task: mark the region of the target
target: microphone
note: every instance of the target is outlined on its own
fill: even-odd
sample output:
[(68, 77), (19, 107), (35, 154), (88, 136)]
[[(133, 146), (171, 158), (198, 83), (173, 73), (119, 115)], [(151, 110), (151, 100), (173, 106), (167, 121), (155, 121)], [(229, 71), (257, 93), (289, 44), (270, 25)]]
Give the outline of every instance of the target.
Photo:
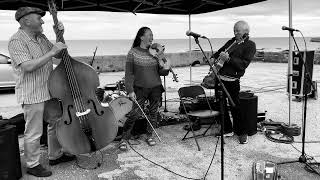
[(295, 31), (299, 31), (299, 30), (292, 28), (284, 26), (282, 26), (282, 30)]
[(189, 36), (193, 36), (195, 38), (200, 38), (198, 37), (206, 39), (208, 38), (206, 37), (196, 33), (189, 30), (187, 32), (186, 30), (186, 35)]

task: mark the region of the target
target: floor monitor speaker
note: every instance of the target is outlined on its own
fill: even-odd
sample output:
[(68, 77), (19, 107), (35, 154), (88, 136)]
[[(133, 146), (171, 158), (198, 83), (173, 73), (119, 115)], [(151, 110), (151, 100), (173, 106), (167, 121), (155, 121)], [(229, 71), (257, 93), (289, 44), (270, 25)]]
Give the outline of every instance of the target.
[(239, 95), (240, 100), (241, 118), (245, 120), (246, 124), (245, 123), (245, 128), (248, 133), (249, 136), (256, 134), (257, 130), (257, 112), (258, 106), (257, 108), (258, 101), (258, 97), (254, 95), (252, 94), (254, 93), (249, 93), (241, 92)]
[(1, 180), (11, 180), (18, 179), (22, 177), (21, 166), (19, 149), (18, 138), (16, 130), (16, 127), (13, 125), (7, 125), (2, 128), (0, 128), (0, 177)]

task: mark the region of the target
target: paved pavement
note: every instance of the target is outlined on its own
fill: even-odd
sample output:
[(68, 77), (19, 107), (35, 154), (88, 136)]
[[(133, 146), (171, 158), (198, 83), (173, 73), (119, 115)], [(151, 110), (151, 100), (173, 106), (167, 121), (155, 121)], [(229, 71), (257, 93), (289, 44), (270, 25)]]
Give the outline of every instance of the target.
[[(127, 152), (120, 152), (116, 147), (117, 143), (112, 143), (102, 150), (100, 154), (93, 156), (98, 158), (103, 153), (103, 162), (100, 168), (92, 170), (86, 170), (78, 167), (75, 162), (49, 167), (45, 148), (40, 161), (53, 171), (53, 176), (47, 179), (114, 179), (118, 180), (127, 179), (153, 179), (186, 179), (166, 170), (162, 166), (174, 172), (186, 177), (199, 179), (203, 177), (210, 163), (215, 150), (216, 143), (218, 139), (212, 136), (198, 139), (202, 150), (198, 152), (194, 140), (180, 141), (185, 132), (182, 128), (184, 124), (165, 126), (156, 129), (163, 141), (152, 147), (147, 146), (144, 141), (140, 140), (141, 144), (135, 146)], [(282, 144), (268, 141), (262, 133), (258, 133), (249, 137), (249, 143), (244, 145), (238, 144), (236, 136), (225, 139), (224, 166), (224, 179), (246, 180), (252, 178), (252, 164), (258, 160), (266, 160), (276, 162), (282, 162), (288, 160), (297, 160), (301, 153), (302, 146), (301, 142), (301, 136), (295, 137), (295, 144)], [(254, 91), (258, 98), (258, 111), (267, 111), (266, 118), (275, 121), (288, 123), (289, 117), (289, 103), (286, 91), (286, 80), (287, 64), (271, 63), (252, 63), (247, 70), (246, 75), (242, 78), (241, 89)], [(320, 100), (308, 99), (308, 103), (306, 127), (306, 141), (305, 150), (308, 155), (313, 157), (320, 163), (320, 148), (319, 144), (320, 138)], [(190, 84), (190, 67), (182, 67), (173, 69), (178, 75), (179, 83), (171, 82), (171, 75), (166, 78), (167, 98), (167, 110), (177, 113), (179, 104), (177, 92), (179, 88)], [(302, 163), (296, 163), (285, 165), (279, 165), (279, 173), (290, 180), (298, 180), (309, 179), (313, 180), (320, 179), (320, 177), (306, 171)], [(22, 111), (16, 103), (13, 92), (5, 92), (0, 95), (0, 112), (5, 117), (11, 117)], [(221, 179), (220, 145), (218, 145), (211, 167), (206, 177), (208, 179)], [(302, 124), (302, 102), (293, 101), (291, 104), (290, 123)], [(122, 79), (124, 72), (100, 73), (101, 85), (114, 83)], [(192, 67), (192, 83), (199, 84), (208, 71), (208, 66)], [(314, 65), (313, 80), (320, 82), (320, 65)], [(92, 165), (94, 158), (89, 159), (85, 156), (80, 156), (81, 165)], [(21, 154), (23, 154), (23, 140), (21, 136), (19, 139)], [(24, 173), (23, 179), (38, 179)], [(218, 130), (214, 127), (209, 133)], [(207, 90), (208, 95), (214, 92)], [(22, 155), (22, 162), (25, 162)], [(157, 164), (152, 163), (148, 160), (155, 162)]]

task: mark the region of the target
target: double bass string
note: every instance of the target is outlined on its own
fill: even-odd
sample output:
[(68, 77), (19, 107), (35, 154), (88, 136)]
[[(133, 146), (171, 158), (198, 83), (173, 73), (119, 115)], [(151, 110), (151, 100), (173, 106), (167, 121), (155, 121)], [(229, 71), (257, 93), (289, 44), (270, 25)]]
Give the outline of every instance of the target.
[[(69, 85), (71, 89), (71, 94), (73, 97), (74, 102), (75, 104), (75, 108), (77, 112), (83, 112), (85, 108), (84, 107), (81, 97), (81, 93), (79, 90), (77, 81), (75, 78), (74, 72), (72, 67), (71, 66), (71, 62), (68, 55), (65, 50), (63, 53), (65, 58), (64, 60), (65, 70), (66, 70), (68, 75), (67, 76), (69, 80)], [(83, 124), (86, 130), (88, 127), (87, 123), (85, 120), (83, 116), (77, 116), (81, 122), (81, 124)]]
[[(75, 81), (75, 76), (71, 63), (70, 57), (66, 49), (62, 50), (62, 58), (64, 66), (65, 71), (66, 71), (70, 89), (71, 89), (71, 95), (72, 95), (75, 106), (76, 111), (79, 112), (83, 112), (85, 108), (84, 107), (81, 97), (81, 93), (80, 93), (78, 85), (76, 79)], [(55, 27), (57, 31), (56, 32), (57, 37), (61, 42), (65, 43), (65, 41), (62, 34), (62, 31), (61, 31), (57, 29), (59, 28)], [(53, 19), (55, 25), (59, 24), (58, 23), (57, 13), (58, 12), (55, 11), (51, 12)], [(81, 114), (81, 118), (79, 115), (80, 124), (82, 125), (83, 124), (85, 125), (85, 129), (87, 129), (87, 123), (83, 118)], [(87, 118), (87, 115), (84, 116)], [(80, 99), (80, 103), (79, 101)]]
[[(78, 86), (77, 81), (75, 78), (74, 72), (72, 66), (71, 67), (71, 62), (69, 56), (67, 52), (67, 50), (63, 50), (62, 53), (64, 66), (67, 73), (68, 80), (71, 91), (71, 95), (72, 95), (74, 100), (75, 106), (76, 111), (81, 112), (83, 112), (85, 108), (84, 107), (81, 97), (81, 93), (79, 90)], [(82, 116), (79, 116), (78, 118), (85, 127), (86, 130), (88, 127), (86, 120), (85, 122)], [(57, 34), (58, 37), (61, 41), (65, 42), (63, 38), (61, 30), (60, 32), (59, 30)], [(58, 22), (58, 21), (59, 20), (55, 19), (56, 22)], [(58, 23), (54, 23), (56, 24)]]
[[(68, 49), (63, 49), (61, 53), (63, 63), (56, 68), (49, 79), (50, 93), (51, 91), (53, 96), (61, 99), (63, 107), (63, 121), (58, 122), (57, 134), (63, 147), (70, 152), (74, 154), (81, 154), (96, 151), (104, 147), (114, 139), (117, 133), (117, 125), (116, 118), (110, 107), (102, 107), (96, 99), (94, 92), (99, 82), (97, 74), (95, 70), (86, 64), (73, 59), (68, 53)], [(57, 11), (53, 2), (52, 0), (49, 6), (55, 25), (59, 25), (57, 17)], [(63, 31), (56, 31), (57, 40), (63, 42), (64, 42)], [(70, 137), (70, 133), (75, 135), (71, 136)]]

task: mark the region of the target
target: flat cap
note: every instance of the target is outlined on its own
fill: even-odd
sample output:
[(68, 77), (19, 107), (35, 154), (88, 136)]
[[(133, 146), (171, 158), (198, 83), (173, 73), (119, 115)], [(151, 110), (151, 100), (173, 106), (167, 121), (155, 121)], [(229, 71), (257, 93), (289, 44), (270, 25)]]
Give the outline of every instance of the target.
[(33, 13), (38, 14), (42, 16), (44, 16), (46, 12), (38, 8), (34, 7), (21, 7), (16, 11), (15, 15), (15, 19), (18, 21), (23, 17), (25, 16)]

